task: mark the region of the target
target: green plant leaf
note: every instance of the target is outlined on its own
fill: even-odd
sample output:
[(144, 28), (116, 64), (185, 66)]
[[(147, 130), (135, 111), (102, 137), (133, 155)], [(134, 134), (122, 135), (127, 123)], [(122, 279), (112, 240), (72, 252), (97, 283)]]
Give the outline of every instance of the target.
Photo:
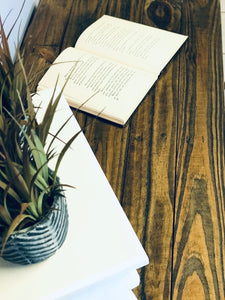
[[(3, 25), (1, 18), (0, 19), (0, 30), (1, 42), (2, 46), (0, 48), (0, 53), (1, 59), (4, 60), (4, 57), (6, 54), (9, 57), (11, 57), (9, 48), (8, 41), (7, 37), (6, 37)], [(3, 58), (2, 55), (2, 54), (4, 54)], [(4, 65), (4, 61), (3, 60), (3, 63)]]
[(55, 115), (56, 109), (59, 102), (63, 93), (65, 87), (68, 81), (76, 66), (76, 64), (75, 64), (71, 71), (62, 88), (57, 96), (55, 98), (56, 93), (57, 85), (58, 84), (59, 76), (58, 77), (55, 84), (54, 88), (53, 93), (49, 102), (42, 121), (39, 125), (39, 136), (43, 145), (45, 145), (46, 141), (54, 115)]
[[(44, 179), (41, 174), (41, 169), (45, 166), (41, 166), (35, 173), (32, 178), (30, 186), (30, 190), (33, 191), (34, 189), (34, 185), (37, 185), (39, 187), (40, 191), (40, 192), (47, 189), (49, 187), (48, 180), (47, 181), (45, 180)], [(47, 162), (46, 163), (47, 165)]]
[(21, 203), (21, 200), (18, 194), (6, 183), (1, 180), (0, 181), (0, 187), (3, 191), (7, 191), (8, 194), (12, 197), (19, 203)]
[(4, 131), (4, 124), (3, 115), (0, 114), (0, 131)]
[(18, 20), (21, 14), (23, 9), (26, 2), (26, 0), (24, 0), (22, 4), (21, 8), (12, 26), (13, 27), (11, 27), (9, 32), (7, 38), (8, 39), (10, 35)]
[(47, 181), (48, 179), (48, 169), (47, 162), (48, 162), (46, 153), (45, 152), (44, 148), (38, 136), (34, 130), (31, 131), (34, 141), (36, 148), (40, 151), (39, 154), (41, 162), (41, 166), (39, 165), (36, 166), (39, 168), (41, 167), (42, 172), (44, 180)]
[(27, 203), (22, 203), (21, 206), (21, 210), (20, 214), (16, 216), (14, 220), (12, 222), (6, 233), (5, 237), (3, 238), (2, 243), (1, 256), (2, 256), (7, 242), (10, 236), (22, 222), (24, 220), (27, 218), (28, 218), (34, 221), (36, 220), (33, 216), (24, 214), (24, 212), (27, 208), (30, 205)]
[(5, 156), (6, 157), (5, 162), (7, 165), (7, 166), (9, 173), (7, 174), (9, 179), (9, 182), (12, 182), (17, 189), (21, 196), (23, 198), (27, 200), (28, 203), (29, 199), (29, 190), (27, 185), (24, 179), (21, 174), (20, 170), (18, 169), (16, 164), (12, 162), (6, 150), (3, 142), (1, 136), (0, 138), (0, 145), (2, 146)]
[(9, 184), (8, 186), (4, 191), (3, 195), (4, 201), (3, 200), (4, 204), (4, 208), (6, 213), (8, 217), (8, 221), (11, 223), (12, 222), (12, 218), (10, 213), (8, 209), (7, 202), (7, 197), (8, 191), (10, 188)]
[(8, 226), (10, 225), (12, 220), (11, 219), (8, 213), (8, 212), (3, 205), (0, 204), (0, 216)]
[(50, 153), (50, 150), (53, 143), (57, 138), (58, 140), (58, 136), (59, 134), (65, 126), (73, 116), (73, 113), (63, 124), (56, 133), (57, 134), (53, 135), (53, 137), (50, 142), (48, 148), (46, 152), (47, 154)]
[(73, 142), (82, 131), (83, 130), (79, 130), (65, 145), (61, 151), (57, 160), (55, 167), (53, 179), (53, 183), (54, 185), (56, 181), (56, 177), (57, 175), (58, 169), (65, 154), (70, 147)]
[(31, 93), (29, 87), (29, 85), (25, 69), (20, 55), (19, 50), (17, 54), (19, 65), (20, 67), (24, 77), (26, 89), (26, 97), (28, 108), (29, 117), (33, 120), (35, 117), (35, 113), (32, 101)]
[(41, 216), (43, 212), (42, 208), (43, 206), (43, 201), (44, 197), (49, 191), (49, 186), (47, 189), (42, 191), (39, 196), (38, 199), (37, 203), (38, 205), (38, 211)]
[(37, 210), (37, 206), (35, 202), (36, 201), (32, 201), (28, 204), (30, 205), (27, 207), (27, 212), (28, 212), (30, 217), (32, 217), (33, 215), (34, 220), (38, 219), (40, 216)]
[(20, 128), (21, 132), (24, 136), (29, 146), (30, 151), (31, 151), (36, 165), (38, 169), (44, 165), (46, 163), (47, 159), (44, 149), (36, 133), (32, 129), (32, 133), (36, 146), (31, 139), (27, 134), (24, 129), (18, 122), (10, 112), (5, 108), (4, 109), (9, 115), (12, 119), (17, 125)]

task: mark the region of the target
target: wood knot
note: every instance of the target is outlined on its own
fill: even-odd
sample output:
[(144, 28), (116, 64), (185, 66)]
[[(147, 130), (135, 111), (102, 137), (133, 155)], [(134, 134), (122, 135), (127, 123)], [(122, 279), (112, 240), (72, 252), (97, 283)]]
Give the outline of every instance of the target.
[(151, 3), (147, 10), (148, 16), (155, 24), (157, 26), (160, 28), (165, 28), (170, 24), (172, 17), (172, 9), (168, 2), (157, 0), (156, 0), (152, 2)]
[(43, 59), (44, 58), (47, 61), (51, 63), (53, 63), (56, 58), (56, 56), (55, 52), (51, 49), (49, 49), (45, 47), (39, 47), (38, 52), (39, 50), (39, 53)]

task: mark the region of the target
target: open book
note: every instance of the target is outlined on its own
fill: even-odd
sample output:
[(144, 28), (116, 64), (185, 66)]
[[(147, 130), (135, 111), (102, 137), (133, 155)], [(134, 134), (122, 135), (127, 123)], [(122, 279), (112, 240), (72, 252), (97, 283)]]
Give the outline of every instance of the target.
[(70, 106), (77, 108), (119, 124), (124, 125), (157, 79), (162, 70), (171, 59), (187, 38), (186, 36), (110, 16), (104, 15), (85, 30), (78, 39), (74, 49), (72, 46), (64, 50), (49, 69), (39, 83), (38, 90), (41, 90), (53, 87), (56, 83), (58, 75), (59, 77), (58, 85), (62, 87), (67, 79), (69, 78), (64, 91), (64, 95)]

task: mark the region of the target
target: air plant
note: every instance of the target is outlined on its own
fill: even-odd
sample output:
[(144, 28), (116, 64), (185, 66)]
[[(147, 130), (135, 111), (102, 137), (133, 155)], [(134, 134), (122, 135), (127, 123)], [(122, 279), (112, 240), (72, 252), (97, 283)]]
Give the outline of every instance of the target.
[[(74, 135), (64, 146), (62, 150), (58, 155), (56, 164), (54, 170), (50, 170), (48, 166), (49, 161), (56, 155), (51, 147), (59, 132), (53, 137), (49, 147), (45, 150), (47, 136), (60, 98), (63, 90), (57, 95), (55, 88), (42, 121), (38, 124), (36, 120), (36, 116), (38, 109), (33, 106), (31, 93), (29, 88), (30, 78), (26, 73), (23, 63), (23, 59), (18, 48), (15, 61), (12, 60), (9, 49), (8, 42), (1, 19), (0, 20), (0, 125), (0, 237), (3, 241), (2, 246), (2, 251), (10, 235), (14, 232), (25, 228), (40, 220), (51, 207), (53, 197), (62, 191), (62, 186), (57, 180), (57, 172), (64, 155), (78, 134), (79, 132)], [(67, 120), (60, 130), (61, 130), (68, 120)]]

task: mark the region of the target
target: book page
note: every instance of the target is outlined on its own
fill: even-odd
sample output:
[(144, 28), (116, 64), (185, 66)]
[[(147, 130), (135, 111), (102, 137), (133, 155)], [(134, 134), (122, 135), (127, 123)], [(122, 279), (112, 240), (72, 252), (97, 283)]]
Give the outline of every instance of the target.
[(81, 49), (105, 57), (151, 72), (159, 74), (184, 42), (187, 37), (183, 35), (178, 34), (141, 24), (125, 20), (110, 16), (104, 15), (85, 30), (79, 38), (75, 46), (77, 49)]
[(62, 87), (67, 79), (69, 78), (64, 91), (64, 95), (70, 105), (74, 107), (99, 116), (120, 124), (124, 124), (148, 91), (157, 79), (157, 76), (147, 73), (143, 71), (102, 58), (70, 47), (63, 51), (59, 56), (55, 62), (46, 73), (40, 82), (38, 88), (40, 90), (54, 86), (59, 75), (58, 85)]

